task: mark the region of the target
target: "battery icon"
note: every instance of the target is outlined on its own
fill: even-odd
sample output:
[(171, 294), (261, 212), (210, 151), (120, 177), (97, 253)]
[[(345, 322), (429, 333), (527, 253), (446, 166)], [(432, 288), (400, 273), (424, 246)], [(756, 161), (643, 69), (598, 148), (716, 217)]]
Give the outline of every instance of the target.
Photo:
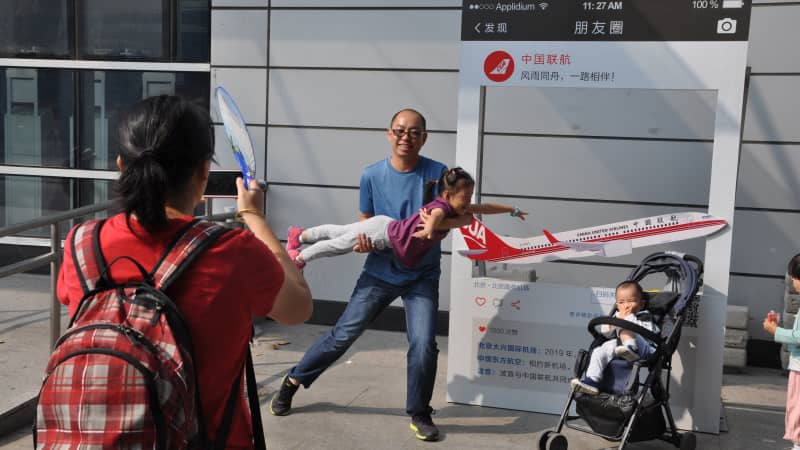
[(722, 4), (722, 8), (742, 8), (743, 6), (743, 0), (723, 0)]

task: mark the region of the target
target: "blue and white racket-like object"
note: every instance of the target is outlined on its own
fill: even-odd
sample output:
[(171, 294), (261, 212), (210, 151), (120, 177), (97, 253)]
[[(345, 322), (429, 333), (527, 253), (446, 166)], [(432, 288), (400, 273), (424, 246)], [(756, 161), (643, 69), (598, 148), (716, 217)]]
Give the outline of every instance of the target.
[(254, 153), (254, 147), (243, 116), (230, 94), (222, 87), (220, 86), (215, 89), (216, 105), (219, 116), (223, 123), (225, 132), (231, 147), (234, 156), (242, 173), (245, 187), (249, 188), (250, 184), (250, 180), (256, 180), (262, 189), (266, 189), (266, 181), (256, 179), (256, 163)]

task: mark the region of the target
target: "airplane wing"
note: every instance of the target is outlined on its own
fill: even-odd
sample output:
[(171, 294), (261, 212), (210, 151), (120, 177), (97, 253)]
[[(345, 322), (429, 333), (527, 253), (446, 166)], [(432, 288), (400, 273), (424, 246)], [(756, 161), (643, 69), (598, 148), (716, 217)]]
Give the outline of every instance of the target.
[(570, 248), (577, 251), (587, 251), (595, 253), (597, 256), (614, 257), (632, 253), (632, 244), (630, 240), (615, 240), (600, 242), (568, 242), (560, 241), (545, 228), (543, 231), (550, 243)]

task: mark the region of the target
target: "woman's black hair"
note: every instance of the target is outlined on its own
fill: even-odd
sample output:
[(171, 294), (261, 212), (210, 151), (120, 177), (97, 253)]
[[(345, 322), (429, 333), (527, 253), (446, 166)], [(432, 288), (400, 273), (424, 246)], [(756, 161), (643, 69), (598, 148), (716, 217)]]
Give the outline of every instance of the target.
[(800, 252), (793, 257), (789, 260), (787, 271), (791, 277), (796, 279), (800, 279)]
[(119, 130), (120, 146), (120, 157), (123, 169), (115, 188), (120, 209), (124, 211), (129, 225), (133, 213), (146, 231), (151, 232), (164, 228), (168, 222), (164, 206), (170, 198), (179, 198), (197, 169), (207, 161), (213, 160), (214, 150), (214, 131), (208, 111), (198, 104), (177, 96), (162, 95), (145, 99), (134, 105), (121, 120)]
[(440, 194), (446, 190), (452, 193), (455, 190), (464, 186), (474, 186), (475, 182), (471, 175), (460, 167), (454, 167), (454, 168), (444, 171), (438, 180), (431, 180), (425, 183), (424, 189), (423, 204), (426, 204), (434, 200), (437, 191)]

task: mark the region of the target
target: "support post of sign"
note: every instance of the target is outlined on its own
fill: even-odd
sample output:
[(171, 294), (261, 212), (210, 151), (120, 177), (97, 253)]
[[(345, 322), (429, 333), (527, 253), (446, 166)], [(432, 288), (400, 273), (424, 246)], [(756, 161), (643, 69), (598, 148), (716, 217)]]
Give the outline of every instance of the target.
[[(703, 294), (700, 304), (698, 328), (704, 333), (704, 348), (724, 349), (724, 334), (729, 288), (735, 206), (735, 197), (737, 185), (743, 122), (744, 98), (741, 91), (746, 81), (744, 72), (739, 72), (738, 76), (732, 74), (727, 84), (718, 90), (709, 192), (709, 214), (725, 219), (729, 227), (707, 239), (705, 249), (705, 266)], [(703, 374), (706, 381), (694, 383), (694, 398), (701, 398), (709, 392), (721, 393), (722, 379), (723, 353), (715, 351), (696, 357), (696, 374)], [(718, 430), (719, 424), (713, 419), (719, 414), (721, 403), (708, 401), (696, 403), (691, 413), (695, 430)]]
[[(455, 165), (461, 167), (469, 173), (473, 174), (476, 182), (473, 203), (481, 202), (482, 188), (483, 139), (485, 104), (485, 86), (473, 86), (469, 88), (459, 90), (458, 105), (458, 124), (466, 123), (470, 125), (457, 133), (456, 141), (456, 158)], [(453, 258), (452, 264), (458, 267), (460, 273), (470, 272), (475, 276), (482, 277), (486, 275), (485, 263), (472, 264), (467, 258)], [(465, 248), (462, 239), (454, 239), (454, 246), (461, 249)]]

